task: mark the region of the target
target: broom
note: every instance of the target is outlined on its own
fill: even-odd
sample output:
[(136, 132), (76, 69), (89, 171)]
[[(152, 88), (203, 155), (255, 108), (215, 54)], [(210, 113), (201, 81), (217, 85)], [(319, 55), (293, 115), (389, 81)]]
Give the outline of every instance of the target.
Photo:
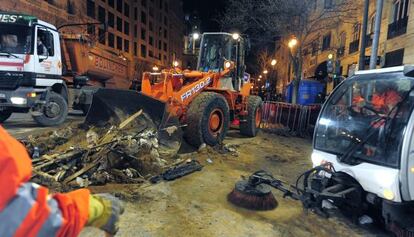
[(261, 211), (272, 210), (277, 207), (278, 203), (271, 191), (270, 187), (264, 184), (254, 184), (251, 179), (247, 180), (243, 180), (239, 181), (235, 184), (235, 188), (228, 194), (227, 199), (228, 201), (237, 206), (248, 209)]

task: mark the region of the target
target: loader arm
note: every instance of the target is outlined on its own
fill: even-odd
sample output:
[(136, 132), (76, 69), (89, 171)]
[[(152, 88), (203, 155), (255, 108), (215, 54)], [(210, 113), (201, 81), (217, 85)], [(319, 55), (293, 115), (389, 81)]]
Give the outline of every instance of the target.
[[(199, 94), (209, 88), (215, 88), (219, 87), (219, 79), (232, 71), (235, 68), (229, 68), (220, 72), (208, 72), (190, 71), (178, 72), (164, 71), (161, 73), (151, 73), (147, 72), (143, 74), (142, 85), (142, 92), (143, 94), (167, 103), (174, 104), (171, 107), (172, 111), (169, 111), (180, 117), (184, 107), (188, 106)], [(161, 78), (161, 82), (151, 84), (151, 78), (157, 76)]]

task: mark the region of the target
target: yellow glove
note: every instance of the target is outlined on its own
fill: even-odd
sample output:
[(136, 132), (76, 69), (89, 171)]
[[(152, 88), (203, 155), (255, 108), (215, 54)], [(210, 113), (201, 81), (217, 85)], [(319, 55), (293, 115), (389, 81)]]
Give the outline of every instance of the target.
[(89, 201), (89, 216), (87, 225), (99, 228), (107, 233), (111, 235), (115, 235), (118, 230), (119, 217), (124, 211), (122, 203), (119, 199), (109, 194), (98, 194), (96, 195), (91, 195)]

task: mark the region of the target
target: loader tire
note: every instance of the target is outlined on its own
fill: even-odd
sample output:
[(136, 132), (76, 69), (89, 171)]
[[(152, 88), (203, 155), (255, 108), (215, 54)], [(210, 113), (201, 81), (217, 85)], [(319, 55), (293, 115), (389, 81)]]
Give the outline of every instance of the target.
[(187, 122), (188, 126), (186, 127), (184, 137), (188, 143), (198, 148), (204, 143), (211, 146), (216, 145), (225, 138), (229, 128), (229, 107), (226, 100), (222, 95), (212, 92), (202, 92), (190, 105), (187, 114)]
[(248, 114), (245, 120), (240, 122), (240, 133), (243, 135), (250, 137), (255, 137), (260, 129), (261, 120), (263, 103), (262, 99), (258, 96), (248, 96), (247, 101), (248, 105), (247, 106)]
[(12, 114), (12, 112), (11, 111), (6, 109), (7, 110), (0, 111), (0, 123), (2, 123), (6, 121), (8, 119), (9, 119)]
[(44, 107), (42, 113), (42, 115), (38, 116), (33, 116), (33, 118), (39, 125), (44, 126), (54, 126), (62, 124), (66, 119), (68, 112), (68, 105), (66, 101), (63, 97), (63, 96), (59, 94), (54, 92), (50, 92), (49, 101)]

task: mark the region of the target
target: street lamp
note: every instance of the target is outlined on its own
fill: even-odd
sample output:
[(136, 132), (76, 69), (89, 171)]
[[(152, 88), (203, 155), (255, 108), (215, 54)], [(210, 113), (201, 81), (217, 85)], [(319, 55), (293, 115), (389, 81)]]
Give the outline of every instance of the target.
[(234, 40), (238, 40), (240, 38), (240, 34), (236, 33), (234, 33), (233, 32), (232, 37)]
[(333, 54), (331, 52), (328, 56), (328, 59), (331, 60), (333, 59)]
[(198, 40), (200, 38), (200, 34), (198, 33), (193, 33), (193, 35), (192, 35), (194, 40)]
[(268, 70), (264, 70), (263, 72), (264, 74), (268, 74)]
[(174, 61), (173, 64), (174, 67), (178, 67), (179, 66), (179, 62), (178, 61)]
[(156, 72), (159, 70), (158, 66), (155, 65), (152, 69), (155, 73)]
[(259, 75), (260, 80), (262, 77), (262, 75)]
[(288, 47), (292, 49), (294, 47), (298, 44), (298, 40), (295, 38), (293, 38), (289, 41), (288, 46)]
[(274, 58), (271, 62), (271, 65), (274, 66), (277, 64), (277, 60), (275, 59)]

